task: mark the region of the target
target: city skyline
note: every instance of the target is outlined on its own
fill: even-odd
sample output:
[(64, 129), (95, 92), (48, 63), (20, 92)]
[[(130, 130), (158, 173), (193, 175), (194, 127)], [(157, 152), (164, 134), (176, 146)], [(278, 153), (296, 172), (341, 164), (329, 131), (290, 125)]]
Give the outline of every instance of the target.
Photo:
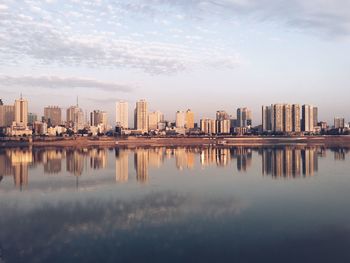
[[(5, 0), (0, 4), (0, 72), (0, 91), (7, 102), (16, 99), (21, 91), (31, 102), (30, 111), (39, 113), (43, 107), (38, 104), (44, 100), (48, 105), (56, 105), (58, 101), (65, 102), (64, 108), (75, 104), (75, 97), (79, 95), (81, 107), (90, 112), (98, 108), (113, 113), (116, 100), (124, 100), (134, 105), (136, 98), (146, 98), (151, 104), (150, 112), (165, 108), (163, 113), (168, 116), (181, 109), (190, 109), (196, 112), (202, 112), (203, 116), (212, 117), (218, 108), (232, 112), (235, 108), (246, 107), (252, 108), (254, 120), (260, 118), (260, 106), (280, 102), (319, 105), (321, 118), (331, 122), (334, 116), (343, 116), (350, 120), (347, 99), (350, 82), (347, 70), (350, 66), (350, 53), (348, 49), (350, 34), (349, 2), (339, 0), (333, 1), (313, 0), (309, 1), (293, 0), (283, 4), (277, 1), (208, 0), (180, 1), (84, 1), (58, 0), (16, 2)], [(115, 117), (111, 113), (110, 120)]]
[[(44, 118), (46, 122), (52, 121), (46, 117), (50, 113), (58, 110), (61, 111), (60, 119), (57, 115), (56, 117), (63, 121), (69, 122), (72, 117), (68, 117), (70, 110), (82, 111), (82, 115), (84, 115), (82, 122), (91, 123), (91, 114), (96, 111), (107, 113), (107, 123), (113, 126), (116, 124), (120, 123), (120, 118), (123, 118), (124, 127), (126, 122), (126, 117), (128, 117), (127, 128), (136, 127), (135, 122), (135, 115), (130, 113), (137, 108), (137, 102), (144, 101), (147, 103), (147, 108), (151, 105), (151, 109), (147, 109), (147, 116), (151, 114), (162, 114), (162, 119), (176, 123), (178, 113), (183, 113), (186, 120), (188, 118), (186, 114), (189, 110), (191, 113), (191, 120), (199, 124), (202, 119), (221, 119), (217, 114), (226, 114), (230, 120), (237, 118), (241, 115), (240, 111), (243, 111), (244, 116), (249, 114), (248, 121), (248, 126), (252, 125), (253, 126), (264, 125), (264, 121), (266, 121), (266, 117), (262, 116), (262, 111), (268, 107), (277, 105), (282, 107), (288, 105), (292, 107), (299, 106), (298, 111), (300, 119), (292, 121), (297, 122), (302, 121), (302, 106), (307, 106), (317, 111), (310, 116), (317, 114), (311, 127), (317, 126), (318, 121), (323, 121), (332, 124), (336, 118), (343, 118), (347, 124), (348, 118), (334, 114), (330, 121), (320, 117), (319, 110), (320, 109), (319, 105), (313, 105), (302, 103), (270, 103), (266, 105), (260, 105), (257, 113), (253, 111), (248, 107), (232, 107), (231, 111), (221, 108), (219, 108), (207, 115), (205, 115), (200, 112), (193, 112), (190, 107), (186, 111), (178, 109), (168, 115), (163, 114), (169, 110), (165, 109), (161, 109), (153, 110), (152, 105), (148, 100), (142, 99), (135, 100), (135, 105), (130, 105), (128, 101), (120, 100), (114, 102), (114, 108), (111, 112), (107, 112), (103, 107), (99, 109), (87, 110), (76, 104), (64, 107), (57, 105), (47, 105), (42, 107), (41, 113), (31, 111), (31, 103), (27, 103), (28, 111), (28, 119), (30, 114), (34, 114), (37, 120)], [(12, 107), (13, 103), (7, 103), (6, 98), (0, 98), (3, 105)], [(13, 101), (17, 101), (23, 98), (28, 101), (27, 97), (24, 98), (22, 93), (20, 93), (21, 98), (17, 98)], [(126, 112), (118, 116), (118, 109)], [(246, 121), (243, 126), (241, 123), (237, 127), (247, 126)], [(272, 127), (269, 129), (264, 128), (264, 130), (274, 130)], [(291, 113), (294, 112), (295, 108), (291, 108)], [(56, 119), (53, 123), (57, 124)], [(192, 128), (193, 124), (189, 127)]]

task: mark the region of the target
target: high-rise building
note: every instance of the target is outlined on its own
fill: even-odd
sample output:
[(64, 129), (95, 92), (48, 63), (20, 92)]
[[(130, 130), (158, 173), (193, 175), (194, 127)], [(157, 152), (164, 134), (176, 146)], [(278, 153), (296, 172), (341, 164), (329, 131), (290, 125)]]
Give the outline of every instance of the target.
[(262, 127), (263, 131), (267, 132), (268, 131), (272, 131), (272, 118), (271, 120), (272, 114), (272, 106), (262, 106)]
[(21, 98), (16, 100), (15, 101), (15, 119), (16, 125), (26, 127), (28, 123), (28, 101), (26, 100), (21, 96)]
[(84, 120), (84, 113), (82, 109), (77, 106), (72, 106), (67, 109), (67, 126), (74, 129), (74, 131), (77, 131), (83, 129), (85, 125)]
[(164, 121), (164, 116), (160, 111), (156, 111), (148, 114), (148, 120), (149, 130), (155, 130), (159, 129), (159, 123), (165, 122)]
[(185, 128), (186, 122), (186, 113), (183, 111), (177, 111), (176, 114), (176, 128)]
[(219, 134), (229, 134), (230, 132), (231, 125), (231, 121), (229, 119), (225, 119), (223, 120), (216, 120), (216, 132)]
[(105, 132), (107, 130), (108, 120), (107, 116), (107, 112), (98, 110), (94, 110), (94, 111), (90, 113), (90, 122), (91, 126), (96, 126), (94, 127), (101, 126), (102, 130), (102, 132)]
[(340, 129), (345, 127), (345, 119), (343, 118), (335, 117), (334, 120), (334, 128), (336, 129)]
[(303, 105), (302, 108), (302, 131), (307, 132), (313, 132), (314, 128), (314, 119), (313, 115), (314, 111), (313, 110), (313, 106), (309, 105)]
[(193, 129), (194, 127), (194, 112), (192, 112), (189, 108), (186, 112), (185, 126), (186, 126), (185, 128), (189, 129)]
[(217, 111), (216, 114), (216, 120), (218, 121), (225, 120), (229, 120), (230, 118), (229, 114), (225, 111), (221, 110), (219, 111)]
[(240, 127), (244, 127), (251, 126), (252, 124), (252, 111), (247, 108), (238, 108), (237, 111), (237, 126)]
[(274, 104), (270, 106), (262, 106), (262, 125), (263, 131), (284, 132), (288, 133), (293, 132), (300, 132), (300, 106), (297, 104)]
[(293, 104), (292, 107), (292, 118), (293, 132), (300, 132), (301, 130), (300, 112), (300, 105), (296, 104)]
[(272, 130), (275, 132), (283, 132), (284, 130), (284, 123), (283, 116), (284, 118), (283, 109), (284, 108), (283, 104), (274, 104), (272, 107), (272, 118), (271, 116), (272, 122)]
[(318, 109), (317, 107), (313, 107), (313, 125), (314, 127), (318, 126)]
[(45, 121), (48, 125), (48, 127), (54, 127), (62, 124), (62, 111), (60, 107), (56, 106), (48, 106), (44, 108), (44, 117)]
[(200, 128), (203, 133), (208, 134), (215, 134), (217, 133), (216, 128), (216, 121), (212, 119), (205, 118), (200, 120)]
[(128, 129), (128, 102), (124, 101), (118, 101), (116, 104), (116, 122), (117, 126), (119, 126), (124, 129)]
[(31, 113), (29, 113), (28, 116), (28, 123), (29, 125), (33, 125), (38, 119), (38, 118), (37, 114)]
[(145, 99), (144, 101), (143, 99), (137, 102), (136, 101), (135, 116), (134, 120), (135, 124), (135, 129), (139, 130), (143, 132), (148, 132), (149, 128), (148, 123), (148, 104)]
[(292, 108), (293, 107), (289, 104), (284, 104), (283, 107), (283, 131), (289, 133), (287, 132), (292, 132), (293, 128)]
[(15, 109), (14, 105), (0, 105), (0, 127), (7, 127), (11, 126), (15, 119)]

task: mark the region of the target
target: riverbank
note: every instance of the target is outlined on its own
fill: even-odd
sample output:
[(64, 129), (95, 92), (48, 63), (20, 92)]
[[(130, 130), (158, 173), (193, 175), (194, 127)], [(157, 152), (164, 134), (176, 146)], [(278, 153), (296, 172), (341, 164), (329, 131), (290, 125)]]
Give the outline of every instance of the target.
[(28, 146), (39, 147), (90, 147), (94, 146), (107, 147), (124, 147), (163, 146), (204, 146), (208, 145), (229, 146), (238, 146), (251, 145), (255, 146), (272, 145), (300, 144), (311, 145), (338, 146), (346, 146), (350, 147), (350, 136), (315, 136), (293, 137), (276, 137), (272, 136), (268, 137), (264, 136), (244, 136), (238, 137), (233, 137), (131, 137), (125, 138), (103, 137), (94, 138), (88, 137), (47, 138), (33, 139), (29, 138), (1, 140), (0, 143), (0, 147), (24, 147)]

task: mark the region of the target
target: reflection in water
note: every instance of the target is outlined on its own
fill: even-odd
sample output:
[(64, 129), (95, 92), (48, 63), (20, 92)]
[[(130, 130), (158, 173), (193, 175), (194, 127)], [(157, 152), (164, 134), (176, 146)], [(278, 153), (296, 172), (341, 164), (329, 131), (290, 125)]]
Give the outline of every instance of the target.
[(287, 147), (280, 148), (264, 149), (261, 151), (262, 159), (262, 171), (263, 175), (270, 175), (274, 177), (299, 177), (302, 173), (304, 177), (305, 176), (313, 176), (318, 169), (318, 155), (317, 148), (313, 147), (305, 148), (297, 148), (286, 146)]
[[(321, 147), (292, 146), (264, 147), (260, 148), (242, 147), (206, 147), (202, 148), (190, 147), (168, 147), (125, 149), (88, 148), (74, 149), (69, 148), (49, 149), (34, 149), (30, 148), (18, 149), (1, 149), (0, 154), (0, 178), (4, 177), (13, 176), (15, 186), (21, 189), (28, 184), (30, 169), (43, 167), (44, 174), (61, 174), (65, 162), (66, 172), (76, 176), (77, 186), (79, 178), (89, 170), (107, 169), (110, 152), (115, 152), (115, 181), (120, 183), (129, 181), (133, 171), (137, 182), (146, 183), (150, 180), (149, 169), (159, 169), (167, 162), (174, 160), (177, 170), (194, 169), (197, 163), (204, 169), (211, 166), (236, 168), (238, 172), (245, 172), (253, 166), (253, 162), (261, 162), (261, 166), (257, 163), (254, 167), (261, 167), (263, 175), (269, 175), (275, 178), (293, 178), (313, 176), (318, 172), (318, 159), (326, 157), (326, 149)], [(347, 148), (331, 148), (335, 160), (344, 160), (349, 151)], [(134, 171), (129, 170), (129, 162), (133, 156)]]

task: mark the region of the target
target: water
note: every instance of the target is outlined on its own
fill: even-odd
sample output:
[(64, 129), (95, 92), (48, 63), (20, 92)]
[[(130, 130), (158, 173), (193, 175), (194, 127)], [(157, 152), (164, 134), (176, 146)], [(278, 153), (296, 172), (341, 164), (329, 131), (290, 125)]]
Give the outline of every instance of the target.
[(112, 149), (86, 148), (76, 150), (60, 148), (40, 149), (0, 149), (0, 262), (222, 262), (350, 262), (350, 174), (349, 149), (299, 146), (278, 147), (186, 148), (165, 148)]

